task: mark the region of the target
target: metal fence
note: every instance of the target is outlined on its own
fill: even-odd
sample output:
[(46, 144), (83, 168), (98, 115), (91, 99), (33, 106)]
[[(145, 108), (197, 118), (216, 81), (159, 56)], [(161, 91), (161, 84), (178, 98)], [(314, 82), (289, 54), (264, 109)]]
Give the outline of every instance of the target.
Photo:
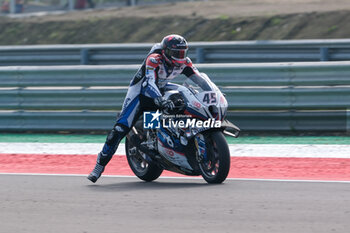
[[(270, 131), (287, 132), (329, 131), (346, 132), (349, 128), (350, 116), (347, 110), (350, 104), (350, 62), (316, 62), (314, 63), (272, 63), (250, 64), (198, 64), (199, 70), (208, 74), (226, 95), (229, 103), (229, 111), (228, 118), (239, 126), (245, 131)], [(57, 131), (61, 130), (78, 131), (91, 131), (108, 130), (114, 123), (117, 111), (121, 109), (122, 102), (125, 96), (130, 79), (139, 67), (135, 65), (118, 65), (114, 66), (65, 66), (43, 67), (0, 67), (0, 131)]]
[[(226, 42), (198, 42), (190, 43), (189, 57), (196, 63), (230, 63), (265, 62), (296, 62), (319, 61), (337, 61), (350, 60), (350, 39), (339, 39), (335, 40), (300, 40), (278, 41), (248, 41)], [(25, 65), (100, 65), (123, 64), (138, 64), (142, 62), (152, 46), (152, 44), (146, 43), (136, 44), (105, 44), (75, 45), (43, 45), (21, 46), (0, 46), (0, 66)]]

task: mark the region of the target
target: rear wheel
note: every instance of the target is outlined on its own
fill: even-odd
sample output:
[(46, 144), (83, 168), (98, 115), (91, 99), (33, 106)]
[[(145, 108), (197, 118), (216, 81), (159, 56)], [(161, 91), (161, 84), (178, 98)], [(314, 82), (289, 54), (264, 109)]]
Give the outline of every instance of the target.
[(137, 149), (136, 145), (133, 145), (131, 141), (130, 141), (127, 136), (125, 143), (126, 155), (128, 163), (130, 167), (136, 176), (142, 180), (149, 182), (150, 182), (158, 178), (161, 174), (163, 170), (163, 169), (159, 167), (151, 161), (147, 161), (141, 152)]
[(221, 183), (226, 179), (229, 172), (230, 166), (230, 154), (228, 145), (224, 136), (221, 131), (215, 131), (205, 135), (205, 140), (206, 144), (207, 154), (206, 158), (204, 158), (199, 162), (199, 166), (203, 177), (208, 183), (217, 183), (215, 184)]

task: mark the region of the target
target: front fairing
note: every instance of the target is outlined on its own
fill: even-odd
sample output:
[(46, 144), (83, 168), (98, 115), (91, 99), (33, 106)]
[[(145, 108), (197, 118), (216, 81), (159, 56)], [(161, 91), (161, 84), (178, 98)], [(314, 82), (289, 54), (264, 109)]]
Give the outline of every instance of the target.
[[(157, 148), (160, 154), (164, 158), (184, 172), (188, 174), (192, 172), (196, 174), (196, 166), (190, 160), (195, 153), (188, 151), (190, 148), (195, 151), (199, 150), (203, 152), (205, 149), (202, 139), (197, 137), (201, 137), (201, 132), (212, 130), (223, 130), (221, 124), (224, 120), (228, 105), (226, 99), (217, 86), (209, 80), (206, 74), (201, 73), (201, 76), (194, 76), (187, 79), (182, 85), (172, 84), (171, 87), (164, 92), (164, 98), (170, 100), (176, 98), (183, 98), (185, 105), (185, 109), (178, 114), (164, 114), (160, 117), (163, 123), (161, 128), (157, 130)], [(197, 122), (204, 123), (199, 127)], [(196, 148), (194, 142), (198, 143)], [(181, 121), (185, 124), (180, 124)], [(216, 112), (214, 111), (216, 107)]]
[[(201, 72), (201, 76), (192, 76), (185, 81), (182, 85), (188, 90), (183, 90), (183, 95), (188, 99), (187, 113), (197, 118), (204, 120), (212, 118), (222, 121), (225, 118), (228, 106), (227, 100), (223, 94), (217, 86), (210, 80), (206, 74), (202, 73)], [(218, 110), (216, 115), (215, 111), (213, 115), (213, 108)]]

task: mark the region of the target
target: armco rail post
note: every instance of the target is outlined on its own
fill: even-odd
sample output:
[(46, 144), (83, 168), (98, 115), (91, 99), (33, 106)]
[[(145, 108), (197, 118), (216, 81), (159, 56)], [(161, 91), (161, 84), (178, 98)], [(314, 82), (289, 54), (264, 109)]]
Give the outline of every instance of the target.
[(203, 63), (204, 61), (204, 49), (202, 48), (196, 48), (196, 63)]
[(10, 0), (10, 13), (13, 14), (16, 12), (16, 5), (15, 0)]
[(74, 5), (75, 1), (73, 0), (68, 0), (68, 9), (69, 11), (73, 11), (74, 9)]
[(346, 109), (346, 132), (349, 133), (350, 133), (350, 108)]
[(329, 61), (329, 48), (325, 47), (321, 47), (320, 50), (320, 61)]
[(85, 48), (81, 49), (80, 54), (80, 64), (83, 65), (88, 65), (89, 63), (89, 50), (87, 49), (83, 49)]
[(127, 5), (130, 6), (136, 6), (137, 4), (137, 0), (127, 0)]

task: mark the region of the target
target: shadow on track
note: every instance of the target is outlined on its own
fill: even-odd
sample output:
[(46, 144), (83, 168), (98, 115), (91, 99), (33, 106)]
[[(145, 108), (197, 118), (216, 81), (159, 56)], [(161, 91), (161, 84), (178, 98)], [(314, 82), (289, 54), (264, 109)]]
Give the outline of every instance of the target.
[(192, 181), (186, 182), (170, 182), (166, 181), (164, 182), (160, 181), (146, 182), (139, 181), (129, 182), (121, 182), (110, 184), (95, 184), (87, 185), (88, 188), (97, 191), (131, 191), (136, 190), (134, 191), (147, 190), (158, 190), (181, 189), (205, 188), (217, 186), (218, 185), (208, 185), (206, 182), (198, 180), (197, 182), (190, 182)]

